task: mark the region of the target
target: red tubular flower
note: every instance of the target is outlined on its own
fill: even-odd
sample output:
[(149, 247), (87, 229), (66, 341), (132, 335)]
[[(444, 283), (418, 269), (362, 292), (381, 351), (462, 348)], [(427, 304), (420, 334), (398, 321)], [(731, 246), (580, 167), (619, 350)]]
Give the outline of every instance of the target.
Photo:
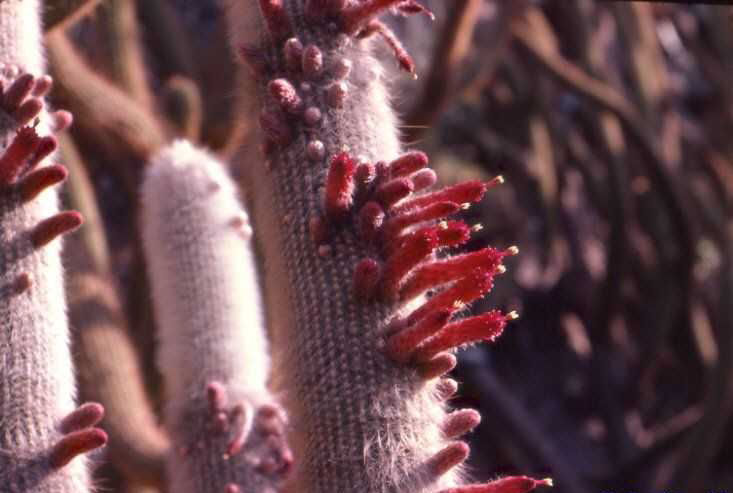
[(407, 274), (411, 270), (433, 252), (438, 244), (438, 238), (435, 230), (427, 230), (411, 236), (403, 242), (400, 248), (393, 254), (388, 259), (385, 266), (383, 280), (383, 292), (386, 299), (393, 299), (397, 294), (402, 281)]
[(441, 202), (432, 204), (423, 208), (397, 214), (390, 218), (385, 225), (384, 232), (386, 241), (390, 241), (396, 237), (406, 229), (416, 224), (423, 222), (441, 219), (456, 213), (460, 210), (459, 204), (452, 202)]
[(451, 257), (444, 260), (428, 263), (418, 268), (401, 290), (400, 298), (404, 300), (410, 299), (428, 290), (464, 277), (475, 269), (481, 269), (488, 272), (495, 272), (508, 251), (500, 251), (494, 248), (488, 247), (481, 250)]
[(326, 185), (325, 206), (327, 218), (335, 222), (341, 221), (349, 211), (352, 204), (354, 191), (355, 177), (357, 166), (354, 160), (346, 153), (340, 153), (333, 157), (330, 165)]
[(499, 479), (486, 484), (471, 485), (448, 489), (439, 493), (528, 493), (540, 486), (553, 486), (553, 481), (549, 478), (538, 480), (525, 476), (512, 476)]
[(18, 132), (16, 136), (2, 155), (0, 155), (0, 185), (11, 185), (21, 173), (31, 156), (36, 152), (40, 145), (41, 139), (33, 127), (23, 127)]
[(404, 178), (397, 178), (382, 185), (376, 190), (376, 198), (388, 209), (401, 200), (408, 196), (414, 190), (414, 185), (410, 179), (402, 177)]
[(498, 311), (494, 310), (485, 314), (464, 319), (448, 325), (444, 327), (415, 352), (414, 358), (419, 361), (427, 361), (442, 351), (454, 349), (466, 344), (473, 343), (484, 340), (491, 341), (500, 335), (504, 329), (507, 321), (517, 318), (515, 311), (505, 315)]
[(390, 163), (389, 168), (391, 177), (394, 178), (407, 176), (427, 166), (428, 162), (428, 158), (425, 153), (418, 151), (413, 151), (404, 154)]
[(369, 201), (361, 209), (357, 221), (357, 226), (361, 237), (368, 242), (372, 242), (376, 238), (384, 220), (385, 213), (381, 206), (377, 202)]
[(503, 178), (500, 176), (488, 182), (469, 181), (448, 187), (438, 191), (423, 195), (401, 204), (396, 212), (416, 208), (423, 207), (432, 203), (448, 201), (458, 203), (479, 202), (489, 188), (497, 184), (503, 183)]
[(478, 299), (491, 290), (493, 283), (493, 273), (481, 269), (477, 269), (469, 275), (458, 281), (450, 287), (432, 297), (421, 306), (410, 314), (408, 318), (408, 323), (411, 324), (416, 322), (429, 313), (441, 309), (465, 305)]
[(396, 361), (404, 362), (410, 359), (411, 355), (420, 344), (443, 328), (453, 313), (451, 309), (442, 309), (424, 317), (413, 326), (409, 327), (390, 337), (387, 343), (386, 350), (387, 354)]

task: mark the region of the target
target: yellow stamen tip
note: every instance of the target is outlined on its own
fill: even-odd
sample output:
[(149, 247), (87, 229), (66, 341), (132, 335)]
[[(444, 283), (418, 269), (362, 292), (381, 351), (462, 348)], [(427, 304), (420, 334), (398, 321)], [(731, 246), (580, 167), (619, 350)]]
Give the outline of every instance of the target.
[(513, 310), (507, 314), (505, 318), (509, 321), (518, 319), (519, 318), (519, 314), (517, 312)]
[(508, 255), (516, 255), (519, 253), (519, 249), (516, 245), (512, 245), (514, 246), (509, 247), (506, 251)]

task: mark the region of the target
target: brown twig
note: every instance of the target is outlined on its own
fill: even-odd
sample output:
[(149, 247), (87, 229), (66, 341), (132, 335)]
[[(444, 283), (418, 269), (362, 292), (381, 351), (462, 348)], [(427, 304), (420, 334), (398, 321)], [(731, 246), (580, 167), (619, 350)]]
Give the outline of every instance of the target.
[(480, 396), (481, 408), (492, 410), (490, 424), (484, 424), (481, 429), (486, 431), (494, 442), (498, 436), (510, 436), (514, 444), (521, 448), (538, 462), (549, 469), (553, 477), (566, 493), (584, 493), (591, 490), (576, 473), (573, 467), (565, 459), (549, 435), (539, 428), (529, 412), (512, 396), (512, 392), (506, 388), (492, 371), (482, 366), (475, 365), (460, 374), (467, 387), (474, 389), (471, 393)]
[(135, 100), (142, 107), (152, 111), (155, 107), (155, 102), (148, 83), (144, 49), (141, 43), (139, 26), (137, 20), (137, 9), (135, 0), (108, 0), (102, 9), (105, 13), (106, 25), (105, 33), (109, 42), (112, 73), (114, 81)]
[(652, 9), (652, 5), (641, 2), (621, 2), (610, 5), (616, 17), (622, 45), (625, 49), (626, 57), (630, 62), (633, 83), (641, 111), (647, 121), (655, 123), (656, 115), (658, 115), (659, 105), (664, 97), (668, 84), (668, 76), (658, 41)]
[(677, 467), (673, 475), (665, 485), (680, 488), (685, 491), (698, 491), (703, 489), (713, 463), (722, 446), (726, 430), (733, 416), (733, 329), (733, 304), (729, 303), (733, 296), (733, 227), (727, 226), (727, 242), (725, 246), (725, 262), (721, 270), (721, 280), (718, 323), (718, 341), (719, 354), (716, 367), (713, 371), (703, 404), (703, 416), (686, 443), (681, 454), (677, 458)]
[(74, 143), (67, 134), (59, 138), (66, 165), (72, 170), (69, 186), (70, 199), (74, 206), (84, 214), (86, 221), (82, 234), (72, 236), (66, 250), (71, 274), (67, 280), (71, 322), (75, 329), (76, 360), (81, 387), (86, 396), (103, 404), (106, 410), (104, 426), (109, 435), (109, 453), (115, 465), (122, 470), (130, 481), (156, 485), (162, 485), (166, 455), (170, 446), (168, 439), (159, 426), (144, 388), (143, 378), (137, 360), (137, 355), (127, 332), (125, 320), (117, 289), (112, 278), (109, 253), (102, 222), (97, 206), (93, 188)]
[(592, 77), (576, 65), (542, 44), (527, 23), (515, 23), (513, 33), (520, 46), (556, 80), (573, 92), (582, 96), (603, 110), (610, 111), (618, 118), (628, 139), (637, 147), (641, 154), (641, 160), (654, 187), (663, 201), (676, 230), (675, 234), (679, 249), (678, 256), (679, 277), (682, 289), (682, 298), (686, 303), (679, 309), (682, 314), (678, 319), (683, 322), (689, 321), (689, 302), (692, 283), (692, 272), (695, 256), (695, 234), (684, 195), (671, 175), (665, 157), (656, 143), (655, 136), (645, 125), (641, 117), (631, 104), (623, 95), (601, 80)]
[(620, 481), (619, 486), (624, 487), (629, 484), (638, 482), (632, 480), (644, 474), (651, 467), (680, 443), (699, 422), (702, 416), (702, 409), (697, 406), (691, 406), (683, 411), (664, 422), (644, 431), (641, 439), (647, 443), (642, 450), (630, 458), (621, 463), (615, 470), (597, 471), (593, 474), (594, 480), (601, 481), (606, 477), (608, 482)]
[(165, 84), (161, 104), (168, 121), (179, 135), (184, 137), (196, 143), (200, 138), (203, 116), (203, 103), (199, 88), (194, 81), (184, 76), (172, 76)]
[(146, 44), (155, 58), (164, 78), (177, 75), (181, 75), (196, 79), (197, 73), (197, 68), (192, 56), (193, 52), (190, 39), (183, 26), (179, 14), (167, 0), (137, 0), (138, 6), (138, 15), (145, 31), (145, 37), (150, 41)]
[[(591, 371), (601, 403), (599, 407), (611, 432), (609, 436), (612, 454), (617, 461), (629, 453), (633, 445), (625, 426), (623, 407), (618, 401), (610, 381), (603, 352), (609, 345), (611, 322), (621, 306), (621, 288), (626, 272), (628, 254), (626, 228), (628, 221), (628, 182), (626, 167), (626, 143), (617, 118), (607, 110), (589, 114), (590, 126), (600, 141), (607, 165), (607, 210), (610, 228), (608, 236), (605, 275), (600, 287), (594, 314), (591, 320), (590, 335), (598, 352), (591, 361)], [(547, 52), (558, 56), (559, 45), (550, 24), (539, 9), (530, 9), (527, 21), (538, 44), (542, 44)], [(591, 37), (588, 30), (575, 29), (585, 69), (600, 73), (606, 72), (605, 67), (599, 65), (590, 54)], [(586, 23), (586, 17), (579, 10), (571, 17), (578, 23)]]
[[(461, 63), (471, 46), (471, 41), (482, 0), (455, 0), (435, 48), (429, 73), (423, 87), (421, 97), (417, 100), (405, 119), (406, 125), (406, 141), (411, 142), (417, 140), (427, 126), (432, 123), (452, 94)], [(496, 54), (487, 58), (484, 63), (495, 64)], [(499, 31), (504, 26), (498, 21)]]
[(156, 118), (129, 96), (96, 73), (81, 57), (63, 32), (55, 31), (47, 34), (48, 48), (59, 97), (77, 117), (77, 126), (96, 139), (104, 142), (108, 149), (117, 149), (125, 155), (132, 153), (140, 164), (147, 162), (147, 157), (165, 143), (167, 139), (165, 132)]
[(44, 27), (47, 32), (54, 29), (64, 29), (70, 26), (86, 15), (90, 14), (97, 6), (101, 0), (53, 0), (44, 2)]

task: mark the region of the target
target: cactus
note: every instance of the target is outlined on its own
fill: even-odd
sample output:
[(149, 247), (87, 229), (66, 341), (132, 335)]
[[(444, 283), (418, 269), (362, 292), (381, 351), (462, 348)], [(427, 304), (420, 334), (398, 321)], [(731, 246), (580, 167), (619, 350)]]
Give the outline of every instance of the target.
[(160, 333), (159, 365), (165, 377), (168, 397), (166, 422), (172, 437), (174, 452), (168, 462), (172, 491), (187, 493), (211, 491), (225, 493), (272, 491), (279, 486), (292, 464), (292, 455), (284, 440), (285, 415), (266, 388), (269, 361), (251, 244), (251, 232), (247, 215), (237, 200), (235, 186), (221, 165), (210, 155), (193, 147), (187, 141), (177, 141), (153, 157), (143, 188), (143, 237)]
[[(0, 391), (0, 481), (10, 493), (50, 492), (59, 493), (81, 493), (88, 491), (89, 485), (85, 462), (75, 457), (105, 444), (106, 434), (93, 426), (102, 419), (103, 409), (99, 404), (88, 403), (75, 408), (75, 388), (69, 344), (58, 236), (79, 226), (82, 217), (76, 212), (58, 212), (56, 193), (48, 188), (64, 180), (67, 172), (62, 166), (41, 164), (57, 147), (53, 136), (40, 137), (38, 131), (45, 131), (51, 116), (43, 111), (42, 99), (51, 86), (51, 78), (31, 76), (43, 72), (43, 60), (40, 47), (39, 3), (34, 0), (6, 0), (0, 4), (0, 172)], [(56, 128), (70, 124), (69, 114), (59, 112), (56, 116)], [(41, 115), (37, 125), (26, 125)]]
[(489, 248), (462, 255), (447, 255), (450, 248), (467, 243), (473, 229), (460, 220), (445, 221), (503, 180), (468, 182), (429, 193), (436, 180), (423, 152), (402, 152), (381, 63), (372, 56), (371, 35), (379, 35), (391, 49), (400, 67), (414, 76), (414, 64), (395, 36), (376, 16), (390, 9), (405, 14), (428, 12), (413, 0), (262, 0), (258, 1), (226, 0), (233, 48), (250, 73), (261, 104), (262, 162), (247, 162), (243, 169), (252, 192), (254, 220), (264, 255), (267, 302), (276, 344), (284, 347), (280, 360), (295, 429), (303, 431), (294, 444), (301, 464), (294, 488), (309, 493), (355, 492), (388, 493), (522, 492), (550, 482), (521, 477), (507, 478), (483, 485), (463, 486), (461, 467), (470, 450), (458, 437), (478, 424), (480, 416), (471, 409), (446, 412), (445, 400), (455, 389), (455, 382), (443, 377), (456, 363), (454, 348), (478, 341), (495, 339), (516, 314), (496, 312), (458, 319), (465, 306), (489, 292), (495, 275), (504, 271), (502, 260), (518, 250)]

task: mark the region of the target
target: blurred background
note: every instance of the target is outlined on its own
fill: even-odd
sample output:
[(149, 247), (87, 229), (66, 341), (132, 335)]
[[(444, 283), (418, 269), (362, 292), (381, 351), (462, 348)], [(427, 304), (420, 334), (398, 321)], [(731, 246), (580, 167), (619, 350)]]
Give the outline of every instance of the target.
[[(380, 42), (376, 42), (393, 74), (395, 105), (403, 119), (404, 144), (426, 150), (444, 183), (503, 175), (508, 181), (467, 212), (470, 222), (484, 225), (469, 247), (518, 245), (521, 253), (507, 262), (508, 271), (475, 311), (495, 307), (518, 310), (521, 316), (495, 344), (463, 351), (454, 377), (463, 383), (456, 404), (478, 407), (485, 419), (472, 436), (471, 470), (478, 480), (520, 473), (553, 477), (560, 493), (646, 492), (717, 493), (733, 491), (733, 281), (731, 222), (733, 191), (733, 8), (719, 5), (581, 0), (424, 0), (437, 19), (386, 17), (417, 62), (419, 80), (401, 74)], [(178, 135), (216, 150), (237, 171), (236, 153), (254, 130), (252, 115), (237, 109), (237, 74), (227, 43), (224, 22), (213, 0), (100, 0), (80, 3), (79, 15), (56, 19), (49, 8), (48, 53), (55, 84), (53, 103), (75, 113), (75, 127), (61, 139), (63, 161), (72, 171), (65, 199), (87, 217), (87, 225), (66, 244), (70, 306), (83, 397), (105, 403), (111, 444), (97, 459), (100, 492), (162, 493), (162, 459), (170, 443), (158, 426), (162, 387), (155, 366), (155, 331), (137, 232), (138, 186), (148, 155)]]

